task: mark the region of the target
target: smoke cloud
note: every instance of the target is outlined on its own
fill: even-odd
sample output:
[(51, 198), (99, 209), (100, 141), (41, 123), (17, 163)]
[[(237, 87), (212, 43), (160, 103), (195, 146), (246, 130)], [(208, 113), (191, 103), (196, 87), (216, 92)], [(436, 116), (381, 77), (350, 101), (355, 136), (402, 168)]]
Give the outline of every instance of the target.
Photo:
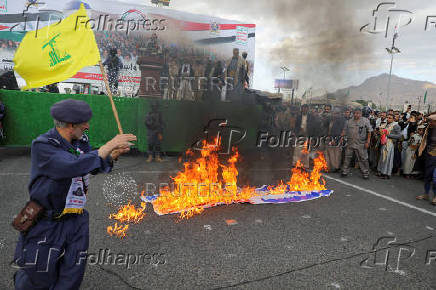
[[(306, 87), (329, 88), (335, 87), (335, 83), (343, 83), (344, 78), (348, 78), (351, 72), (356, 73), (373, 54), (373, 38), (359, 31), (360, 27), (367, 21), (377, 4), (361, 3), (367, 1), (333, 0), (326, 1), (318, 0), (257, 0), (253, 1), (243, 0), (238, 1), (230, 0), (213, 1), (190, 3), (190, 11), (257, 23), (257, 56), (264, 55), (266, 57), (271, 74), (277, 75), (280, 66), (285, 65), (291, 67), (293, 77), (300, 79)], [(186, 0), (178, 0), (173, 7), (177, 9), (183, 9)], [(281, 39), (273, 39), (279, 35), (284, 35)]]
[(270, 58), (274, 63), (293, 64), (297, 67), (299, 77), (313, 83), (327, 87), (331, 86), (330, 82), (340, 81), (350, 73), (350, 67), (362, 66), (367, 59), (373, 54), (373, 47), (371, 39), (358, 30), (362, 25), (362, 18), (357, 17), (357, 11), (363, 12), (355, 1), (345, 1), (341, 0), (327, 1), (308, 0), (304, 1), (274, 1), (272, 14), (276, 15), (277, 23), (292, 34), (286, 37), (270, 51)]

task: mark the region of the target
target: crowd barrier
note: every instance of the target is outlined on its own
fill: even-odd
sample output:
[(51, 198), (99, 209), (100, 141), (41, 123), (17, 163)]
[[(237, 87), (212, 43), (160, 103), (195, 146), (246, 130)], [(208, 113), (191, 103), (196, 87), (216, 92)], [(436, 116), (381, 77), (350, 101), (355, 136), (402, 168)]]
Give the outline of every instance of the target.
[[(221, 102), (200, 102), (169, 100), (160, 100), (140, 98), (131, 98), (115, 97), (114, 101), (116, 105), (124, 132), (138, 135), (137, 149), (142, 152), (147, 152), (147, 130), (145, 126), (145, 118), (151, 107), (152, 102), (159, 101), (165, 125), (162, 150), (168, 152), (183, 152), (195, 142), (204, 136), (204, 129), (211, 119), (226, 119), (229, 125), (241, 128), (247, 131), (247, 136), (238, 146), (242, 148), (248, 148), (255, 147), (257, 131), (261, 122), (261, 110), (260, 106), (249, 104)], [(63, 99), (71, 98), (85, 101), (92, 107), (93, 117), (90, 122), (90, 129), (89, 134), (91, 145), (96, 148), (102, 145), (118, 133), (117, 127), (108, 97), (104, 95), (98, 95), (58, 94), (0, 90), (0, 100), (6, 105), (6, 116), (4, 120), (4, 127), (6, 139), (0, 141), (1, 146), (30, 146), (33, 139), (53, 127), (53, 121), (50, 115), (50, 107), (55, 103)]]

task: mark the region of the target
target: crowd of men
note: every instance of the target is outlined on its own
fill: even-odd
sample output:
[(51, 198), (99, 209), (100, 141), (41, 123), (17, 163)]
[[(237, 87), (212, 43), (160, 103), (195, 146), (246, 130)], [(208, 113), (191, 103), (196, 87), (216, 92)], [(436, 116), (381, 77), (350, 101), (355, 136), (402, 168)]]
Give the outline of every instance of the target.
[[(195, 48), (193, 44), (183, 44), (167, 43), (159, 39), (155, 33), (150, 38), (127, 36), (117, 33), (106, 33), (96, 32), (96, 38), (105, 64), (108, 68), (108, 76), (112, 91), (116, 93), (118, 89), (118, 78), (129, 69), (138, 70), (137, 62), (142, 50), (151, 55), (160, 56), (164, 59), (165, 63), (160, 76), (168, 80), (161, 90), (163, 99), (187, 100), (196, 101), (208, 99), (220, 100), (224, 99), (233, 100), (242, 93), (243, 89), (249, 86), (249, 77), (254, 65), (247, 60), (248, 53), (235, 48), (231, 58), (226, 60), (220, 59), (211, 51), (207, 51)], [(232, 83), (225, 86), (227, 79), (231, 78)], [(228, 91), (227, 97), (223, 97), (223, 91)]]
[[(405, 111), (392, 110), (382, 111), (373, 110), (368, 107), (353, 109), (346, 107), (332, 107), (331, 105), (317, 106), (303, 105), (299, 108), (293, 107), (285, 107), (275, 112), (270, 120), (270, 125), (278, 131), (290, 129), (297, 136), (307, 136), (311, 140), (308, 144), (304, 144), (307, 148), (294, 148), (293, 153), (293, 164), (298, 160), (308, 169), (310, 165), (310, 160), (316, 152), (323, 152), (330, 172), (340, 172), (343, 177), (349, 176), (351, 167), (359, 168), (364, 179), (369, 179), (371, 170), (379, 179), (389, 179), (393, 176), (402, 176), (406, 178), (426, 179), (425, 194), (417, 197), (419, 199), (429, 199), (429, 192), (436, 176), (436, 162), (432, 160), (436, 158), (436, 130), (431, 129), (436, 125), (436, 114), (425, 115), (417, 111), (413, 111), (410, 105)], [(436, 206), (436, 198), (431, 202)]]

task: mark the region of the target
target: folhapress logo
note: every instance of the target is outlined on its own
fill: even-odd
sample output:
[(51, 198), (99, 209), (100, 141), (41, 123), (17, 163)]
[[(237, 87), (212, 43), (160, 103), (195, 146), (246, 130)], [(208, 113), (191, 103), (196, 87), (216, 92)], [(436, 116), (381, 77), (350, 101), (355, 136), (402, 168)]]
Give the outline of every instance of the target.
[(232, 150), (232, 146), (238, 144), (244, 140), (248, 131), (242, 128), (229, 125), (228, 120), (224, 119), (214, 119), (209, 121), (208, 125), (203, 129), (204, 137), (195, 142), (191, 147), (194, 150), (204, 150), (203, 145), (205, 140), (209, 144), (208, 147), (214, 147), (221, 148), (218, 154), (227, 155), (231, 154)]
[[(412, 258), (416, 256), (419, 258), (424, 256), (425, 258), (424, 264), (427, 266), (434, 265), (436, 261), (436, 250), (432, 249), (428, 249), (420, 255), (415, 255), (417, 251), (416, 247), (409, 245), (413, 243), (398, 243), (396, 237), (390, 236), (389, 236), (379, 238), (372, 248), (372, 250), (366, 258), (360, 262), (360, 267), (367, 269), (384, 269), (384, 271), (396, 273), (402, 275), (406, 274), (405, 270), (407, 265), (413, 264)], [(431, 236), (425, 239), (434, 238), (434, 236)]]
[(372, 34), (377, 34), (384, 33), (386, 39), (390, 31), (395, 30), (397, 33), (400, 28), (411, 24), (414, 19), (413, 16), (413, 12), (403, 9), (397, 9), (395, 2), (381, 2), (372, 13), (372, 22), (366, 24), (360, 28), (360, 32), (366, 32)]

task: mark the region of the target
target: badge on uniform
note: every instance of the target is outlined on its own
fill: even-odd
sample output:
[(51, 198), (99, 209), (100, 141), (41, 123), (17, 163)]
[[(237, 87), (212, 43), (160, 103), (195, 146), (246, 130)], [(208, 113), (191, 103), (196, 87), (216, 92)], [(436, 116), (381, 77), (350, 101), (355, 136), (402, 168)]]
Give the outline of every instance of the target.
[[(63, 211), (58, 218), (59, 218), (66, 214), (82, 214), (86, 203), (87, 198), (86, 195), (88, 190), (89, 182), (89, 173), (88, 175), (73, 178), (67, 195), (65, 203), (65, 207)], [(78, 148), (75, 150), (70, 148), (69, 152), (77, 156), (84, 153)]]
[(83, 177), (75, 177), (73, 179), (66, 198), (65, 207), (61, 215), (60, 216), (71, 213), (76, 214), (82, 214), (86, 203), (86, 197)]

